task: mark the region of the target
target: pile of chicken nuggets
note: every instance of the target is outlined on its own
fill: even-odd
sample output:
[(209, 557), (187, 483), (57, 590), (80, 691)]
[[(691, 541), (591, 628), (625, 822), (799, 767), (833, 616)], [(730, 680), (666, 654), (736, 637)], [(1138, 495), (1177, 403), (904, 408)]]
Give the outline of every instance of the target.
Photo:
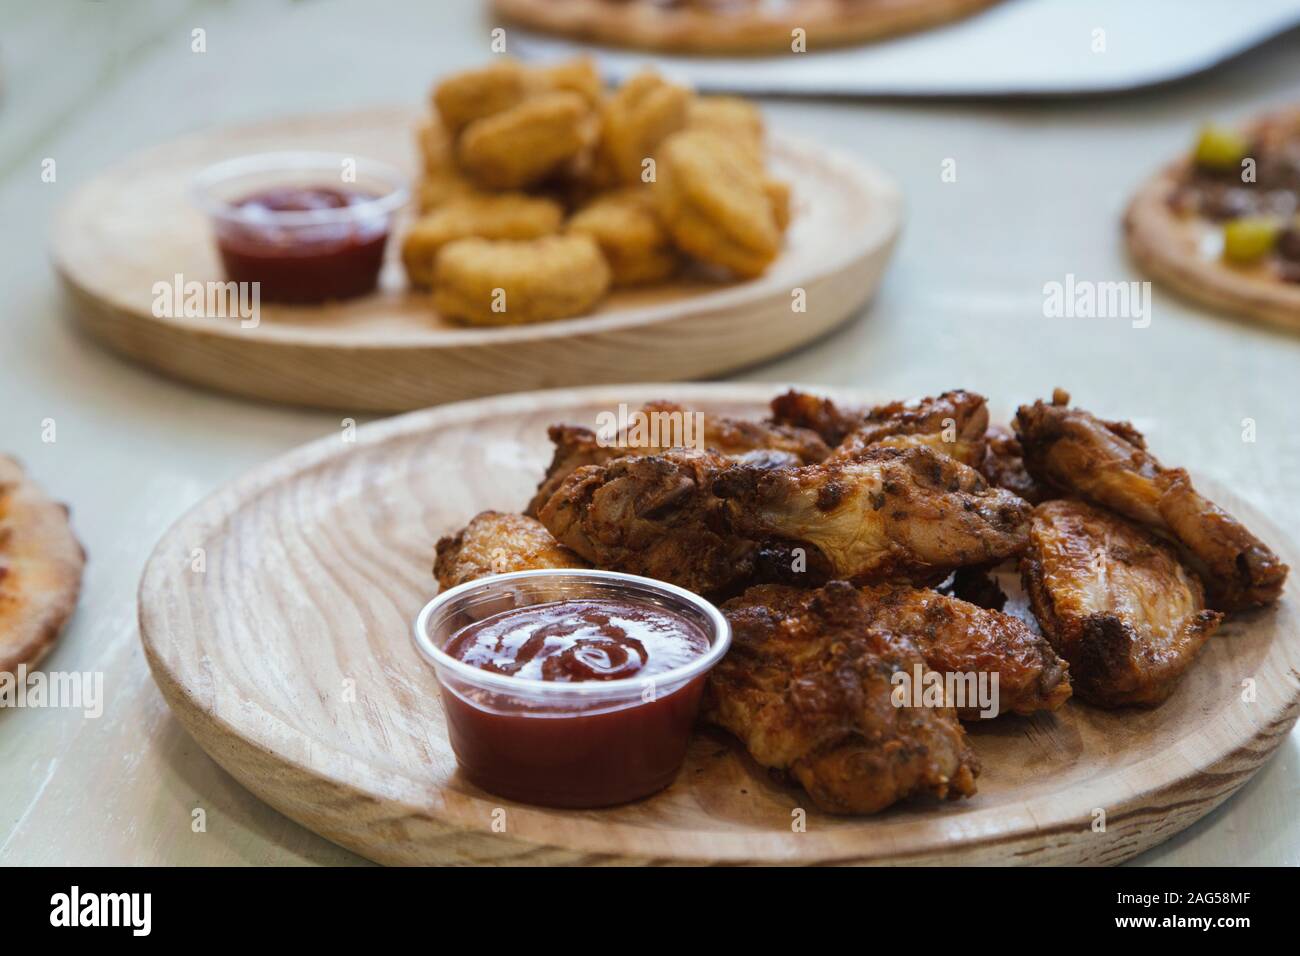
[(722, 279), (760, 276), (778, 255), (791, 214), (790, 188), (766, 170), (763, 119), (755, 106), (738, 98), (701, 96), (647, 68), (616, 89), (608, 91), (588, 58), (534, 68), (504, 58), (487, 66), (450, 76), (434, 87), (432, 117), (417, 133), (424, 166), (418, 192), (420, 215), (403, 238), (402, 259), (411, 285), (432, 292), (435, 308), (446, 318), (479, 326), (541, 322), (587, 314), (613, 288), (664, 282), (686, 268)]

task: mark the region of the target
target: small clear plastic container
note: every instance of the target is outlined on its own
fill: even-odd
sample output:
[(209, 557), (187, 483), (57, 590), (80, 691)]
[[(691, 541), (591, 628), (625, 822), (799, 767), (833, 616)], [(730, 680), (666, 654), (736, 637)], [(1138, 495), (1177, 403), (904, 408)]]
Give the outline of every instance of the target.
[(210, 218), (227, 280), (259, 283), (261, 301), (306, 304), (352, 298), (375, 290), (394, 216), (407, 202), (408, 190), (401, 172), (385, 164), (348, 154), (320, 152), (279, 152), (245, 156), (211, 165), (196, 177), (191, 191), (195, 202)]
[[(516, 801), (559, 807), (594, 807), (624, 803), (657, 792), (673, 781), (684, 757), (708, 672), (727, 651), (731, 637), (728, 623), (716, 606), (688, 591), (656, 580), (616, 572), (593, 570), (531, 570), (487, 577), (444, 591), (419, 613), (413, 632), (418, 651), (434, 668), (440, 687), (450, 740), (462, 773), (481, 788)], [(524, 679), (478, 668), (445, 653), (444, 646), (466, 626), (513, 609), (566, 601), (571, 599), (615, 601), (650, 605), (683, 617), (709, 637), (708, 650), (680, 667), (648, 677), (568, 682)]]

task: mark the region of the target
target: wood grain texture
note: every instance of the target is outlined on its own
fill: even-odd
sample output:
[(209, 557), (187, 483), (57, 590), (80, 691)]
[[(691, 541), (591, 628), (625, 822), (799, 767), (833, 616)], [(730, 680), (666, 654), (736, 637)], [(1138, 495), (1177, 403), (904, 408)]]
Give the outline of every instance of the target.
[[(155, 318), (153, 308), (155, 282), (221, 280), (221, 270), (207, 224), (186, 193), (195, 174), (207, 164), (237, 155), (287, 149), (325, 150), (372, 157), (411, 171), (416, 165), (413, 131), (419, 117), (411, 110), (392, 109), (304, 118), (217, 130), (155, 148), (95, 178), (72, 197), (56, 219), (52, 252), (57, 271), (74, 299), (74, 320), (93, 337), (117, 352), (179, 379), (257, 399), (358, 411), (393, 411), (512, 391), (626, 380), (674, 380), (711, 376), (771, 358), (817, 338), (849, 319), (875, 293), (901, 225), (901, 194), (883, 173), (778, 135), (771, 139), (771, 167), (793, 184), (795, 214), (783, 253), (762, 278), (728, 285), (693, 279), (612, 293), (590, 316), (535, 325), (484, 329), (453, 325), (436, 314), (427, 295), (407, 290), (395, 242), (391, 242), (378, 294), (321, 307), (262, 306), (260, 325), (246, 329), (234, 318)], [(807, 311), (792, 311), (792, 291), (804, 289)]]
[[(806, 833), (791, 832), (792, 811), (807, 804), (801, 791), (774, 781), (722, 733), (698, 732), (676, 783), (645, 802), (600, 811), (556, 811), (513, 804), (483, 793), (457, 776), (434, 680), (410, 644), (410, 620), (436, 589), (429, 570), (434, 541), (481, 509), (522, 507), (549, 457), (544, 426), (558, 420), (592, 424), (598, 411), (662, 396), (716, 411), (749, 414), (761, 409), (776, 385), (639, 385), (507, 396), (419, 412), (364, 427), (352, 443), (323, 439), (273, 461), (210, 497), (167, 532), (148, 564), (140, 589), (140, 629), (150, 667), (170, 706), (201, 746), (250, 790), (298, 822), (372, 859), (387, 863), (1117, 863), (1189, 826), (1241, 786), (1283, 740), (1300, 712), (1300, 624), (1294, 599), (1232, 621), (1212, 640), (1170, 701), (1155, 711), (1107, 713), (1071, 703), (1060, 714), (971, 724), (972, 741), (984, 768), (977, 797), (960, 803), (908, 805), (871, 818), (835, 818), (809, 810)], [(1300, 553), (1270, 521), (1222, 488), (1206, 483), (1203, 489), (1239, 515), (1294, 566)], [(1254, 680), (1257, 699), (1242, 701), (1242, 681)], [(1106, 811), (1106, 832), (1091, 829), (1097, 808)], [(493, 832), (493, 813), (505, 809), (505, 832)], [(197, 552), (206, 560), (203, 572), (193, 570)]]

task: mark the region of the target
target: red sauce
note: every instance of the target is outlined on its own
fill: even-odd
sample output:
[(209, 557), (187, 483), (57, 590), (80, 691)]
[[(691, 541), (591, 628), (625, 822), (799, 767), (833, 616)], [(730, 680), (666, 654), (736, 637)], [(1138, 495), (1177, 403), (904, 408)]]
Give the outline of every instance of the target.
[(287, 225), (276, 221), (276, 213), (341, 209), (374, 200), (374, 195), (325, 187), (283, 187), (256, 193), (232, 204), (252, 216), (219, 223), (216, 239), (228, 280), (239, 282), (259, 282), (261, 300), (293, 304), (305, 304), (357, 297), (375, 290), (388, 236), (388, 218), (383, 213), (330, 223)]
[[(660, 790), (672, 781), (683, 759), (706, 677), (702, 674), (664, 694), (642, 690), (628, 701), (595, 696), (589, 701), (548, 701), (544, 695), (512, 694), (461, 685), (443, 688), (451, 742), (462, 771), (477, 785), (496, 794), (524, 802), (565, 807), (594, 807), (626, 802)], [(444, 648), (449, 655), (486, 671), (548, 682), (567, 683), (639, 678), (653, 691), (653, 679), (706, 653), (711, 643), (702, 628), (676, 612), (647, 603), (603, 599), (567, 601), (515, 609), (469, 625), (453, 635)]]

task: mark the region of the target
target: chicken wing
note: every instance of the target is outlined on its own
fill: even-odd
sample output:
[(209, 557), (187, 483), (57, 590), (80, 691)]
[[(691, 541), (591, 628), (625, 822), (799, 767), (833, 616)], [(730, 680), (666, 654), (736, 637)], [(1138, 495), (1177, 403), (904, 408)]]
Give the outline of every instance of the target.
[(1018, 409), (1015, 425), (1029, 472), (1041, 483), (1095, 502), (1177, 540), (1186, 561), (1203, 578), (1212, 608), (1228, 611), (1269, 604), (1279, 597), (1289, 568), (1264, 544), (1234, 518), (1196, 492), (1185, 470), (1164, 468), (1146, 448), (1144, 437), (1129, 423), (1102, 421), (1082, 409), (1068, 408), (1069, 394), (1058, 388), (1050, 405), (1041, 401)]
[(1101, 707), (1154, 706), (1167, 699), (1223, 615), (1205, 609), (1202, 584), (1181, 565), (1173, 549), (1145, 528), (1079, 500), (1056, 500), (1039, 505), (1034, 511), (1029, 548), (1021, 563), (1023, 581), (1039, 624), (1058, 652), (1068, 660), (1078, 697)]
[(935, 397), (887, 403), (868, 409), (841, 407), (829, 400), (792, 390), (773, 400), (771, 406), (775, 422), (815, 430), (834, 450), (832, 459), (854, 458), (869, 446), (904, 447), (924, 445), (973, 467), (979, 467), (985, 456), (984, 436), (989, 423), (986, 400), (980, 395), (962, 390), (953, 390)]
[(464, 529), (451, 536), (446, 536), (437, 541), (434, 574), (443, 590), (489, 575), (524, 570), (548, 568), (584, 568), (590, 566), (574, 552), (558, 544), (541, 523), (527, 516), (485, 510), (475, 516)]
[(1019, 554), (1026, 542), (1031, 506), (1007, 491), (989, 487), (978, 472), (926, 447), (894, 448), (867, 448), (858, 459), (763, 471), (733, 466), (713, 482), (713, 492), (726, 500), (729, 524), (736, 533), (755, 539), (785, 539), (810, 549), (809, 565), (828, 569), (831, 577), (863, 581), (896, 578), (939, 580), (959, 566), (990, 563)]
[[(601, 464), (626, 455), (651, 455), (668, 451), (672, 428), (639, 431), (625, 430), (612, 440), (602, 442), (593, 430), (576, 426), (554, 425), (548, 431), (555, 448), (552, 461), (542, 482), (526, 510), (526, 514), (535, 515), (570, 473), (584, 465)], [(788, 452), (790, 463), (814, 463), (826, 458), (831, 451), (817, 434), (809, 429), (704, 413), (698, 439), (704, 449), (726, 455), (741, 456), (760, 451)], [(696, 413), (686, 407), (666, 401), (652, 401), (641, 409), (645, 422), (681, 420)]]
[[(1058, 709), (1071, 694), (1070, 673), (1049, 642), (1037, 635), (1020, 619), (923, 588), (888, 585), (863, 587), (865, 624), (913, 639), (932, 671), (977, 679), (979, 675), (997, 675), (997, 712), (1024, 714)], [(982, 708), (969, 697), (958, 713), (964, 719), (978, 719)]]
[(708, 490), (716, 476), (733, 465), (729, 459), (715, 452), (675, 449), (659, 455), (626, 455), (602, 465), (582, 466), (570, 474), (539, 510), (539, 519), (560, 543), (601, 568), (655, 577), (700, 593), (713, 594), (747, 580), (753, 571), (756, 543), (730, 533), (723, 511), (724, 503)]
[(706, 718), (739, 737), (758, 764), (790, 774), (805, 789), (819, 808), (830, 813), (874, 814), (901, 799), (928, 794), (944, 799), (973, 795), (978, 767), (952, 708), (894, 706), (892, 676), (899, 671), (910, 674), (925, 667), (920, 652), (907, 638), (862, 622), (868, 614), (862, 592), (845, 582), (834, 582), (816, 591), (770, 586), (754, 587), (722, 608), (732, 626), (733, 647), (711, 674), (705, 709)]
[(995, 425), (990, 427), (985, 436), (985, 457), (979, 469), (990, 484), (1010, 491), (1032, 504), (1037, 504), (1053, 495), (1037, 483), (1025, 468), (1022, 447), (1011, 431), (1004, 426)]

